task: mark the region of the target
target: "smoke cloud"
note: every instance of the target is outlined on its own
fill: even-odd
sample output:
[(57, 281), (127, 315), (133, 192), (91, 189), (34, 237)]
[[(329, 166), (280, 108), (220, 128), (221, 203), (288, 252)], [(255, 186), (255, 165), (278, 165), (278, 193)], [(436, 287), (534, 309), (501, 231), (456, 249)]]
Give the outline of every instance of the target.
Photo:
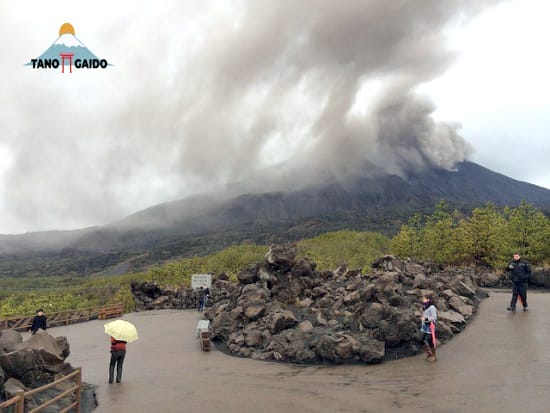
[[(76, 227), (106, 223), (153, 204), (211, 190), (230, 182), (252, 182), (265, 190), (266, 174), (284, 173), (315, 177), (318, 170), (343, 175), (369, 164), (379, 172), (405, 174), (429, 165), (449, 169), (469, 155), (471, 147), (459, 134), (459, 125), (436, 123), (430, 116), (436, 107), (415, 92), (418, 86), (443, 74), (455, 57), (448, 47), (446, 33), (450, 26), (464, 23), (494, 1), (431, 0), (417, 1), (355, 0), (198, 1), (169, 1), (104, 3), (109, 12), (61, 2), (58, 9), (36, 3), (41, 21), (22, 21), (21, 4), (1, 5), (5, 23), (0, 30), (3, 39), (18, 36), (20, 43), (2, 42), (0, 53), (16, 63), (1, 66), (0, 75), (9, 80), (0, 96), (2, 103), (0, 152), (6, 161), (0, 172), (0, 211), (5, 216), (0, 232)], [(97, 56), (107, 58), (115, 65), (105, 70), (70, 75), (34, 70), (21, 65), (47, 48), (55, 38), (61, 8), (70, 9), (77, 35)]]

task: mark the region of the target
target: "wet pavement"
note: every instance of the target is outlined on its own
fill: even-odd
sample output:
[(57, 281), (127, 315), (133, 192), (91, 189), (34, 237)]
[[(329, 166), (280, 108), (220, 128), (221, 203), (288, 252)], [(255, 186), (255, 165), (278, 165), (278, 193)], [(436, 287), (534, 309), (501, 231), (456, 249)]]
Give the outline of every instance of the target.
[(235, 358), (214, 349), (210, 352), (202, 352), (195, 336), (195, 327), (201, 315), (195, 311), (166, 310), (127, 314), (123, 317), (137, 326), (140, 336), (138, 341), (129, 344), (121, 384), (108, 384), (109, 341), (103, 330), (103, 320), (49, 329), (50, 335), (67, 337), (71, 347), (71, 354), (67, 360), (74, 366), (82, 366), (84, 381), (96, 385), (99, 407), (95, 412), (137, 413), (206, 412), (246, 413), (339, 412), (520, 412), (525, 413), (550, 411), (550, 328), (548, 317), (550, 294), (529, 292), (530, 312), (508, 313), (505, 309), (510, 297), (509, 293), (491, 292), (491, 296), (482, 303), (478, 314), (465, 330), (439, 349), (437, 363), (424, 362), (423, 355), (376, 365), (331, 366), (297, 366)]

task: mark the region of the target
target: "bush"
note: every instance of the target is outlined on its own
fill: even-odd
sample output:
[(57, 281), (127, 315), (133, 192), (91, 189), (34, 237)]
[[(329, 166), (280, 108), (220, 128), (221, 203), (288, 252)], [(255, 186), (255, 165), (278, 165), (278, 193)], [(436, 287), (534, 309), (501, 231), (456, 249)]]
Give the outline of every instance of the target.
[(483, 208), (475, 208), (470, 216), (459, 219), (459, 215), (456, 211), (451, 215), (446, 209), (446, 203), (438, 204), (433, 214), (425, 217), (416, 216), (410, 219), (408, 224), (402, 226), (401, 231), (391, 240), (391, 249), (394, 254), (406, 257), (413, 257), (441, 264), (473, 263), (500, 269), (510, 259), (512, 252), (517, 250), (533, 264), (544, 264), (550, 262), (550, 220), (540, 211), (524, 201), (516, 208), (506, 208), (502, 211), (497, 210), (493, 204), (489, 203)]
[(302, 240), (297, 243), (297, 247), (298, 257), (302, 257), (307, 256), (317, 263), (319, 270), (333, 270), (344, 262), (349, 266), (354, 268), (359, 267), (370, 267), (370, 264), (379, 256), (388, 252), (389, 248), (389, 239), (381, 234), (370, 232), (358, 232), (345, 230), (323, 234), (314, 238)]

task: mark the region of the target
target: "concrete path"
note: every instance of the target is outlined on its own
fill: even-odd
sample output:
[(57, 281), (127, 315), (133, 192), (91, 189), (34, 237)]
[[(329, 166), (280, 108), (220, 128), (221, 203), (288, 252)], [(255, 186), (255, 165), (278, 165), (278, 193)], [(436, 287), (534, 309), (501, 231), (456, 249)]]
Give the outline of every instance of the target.
[(206, 412), (244, 413), (343, 412), (514, 412), (550, 412), (550, 327), (549, 322), (550, 294), (529, 292), (530, 311), (513, 314), (504, 311), (511, 294), (494, 293), (482, 303), (479, 313), (467, 329), (439, 350), (437, 363), (426, 363), (421, 356), (373, 365), (303, 367), (235, 358), (218, 351), (202, 352), (194, 334), (200, 315), (195, 311), (168, 310), (128, 314), (123, 317), (137, 325), (141, 339), (128, 345), (122, 384), (107, 384), (109, 353), (108, 337), (103, 332), (103, 320), (49, 329), (50, 335), (67, 337), (71, 347), (70, 364), (83, 367), (84, 380), (97, 386), (98, 412), (135, 413)]

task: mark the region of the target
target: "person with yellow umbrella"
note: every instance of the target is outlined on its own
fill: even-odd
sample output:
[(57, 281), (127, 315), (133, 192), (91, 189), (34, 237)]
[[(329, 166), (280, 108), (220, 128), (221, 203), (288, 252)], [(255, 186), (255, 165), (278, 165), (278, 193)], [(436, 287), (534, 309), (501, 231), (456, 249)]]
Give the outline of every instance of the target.
[(138, 340), (137, 328), (131, 323), (124, 320), (115, 320), (104, 325), (105, 333), (110, 336), (111, 346), (111, 357), (109, 365), (109, 384), (113, 383), (115, 365), (116, 367), (116, 383), (121, 383), (123, 365), (126, 353), (126, 343)]

